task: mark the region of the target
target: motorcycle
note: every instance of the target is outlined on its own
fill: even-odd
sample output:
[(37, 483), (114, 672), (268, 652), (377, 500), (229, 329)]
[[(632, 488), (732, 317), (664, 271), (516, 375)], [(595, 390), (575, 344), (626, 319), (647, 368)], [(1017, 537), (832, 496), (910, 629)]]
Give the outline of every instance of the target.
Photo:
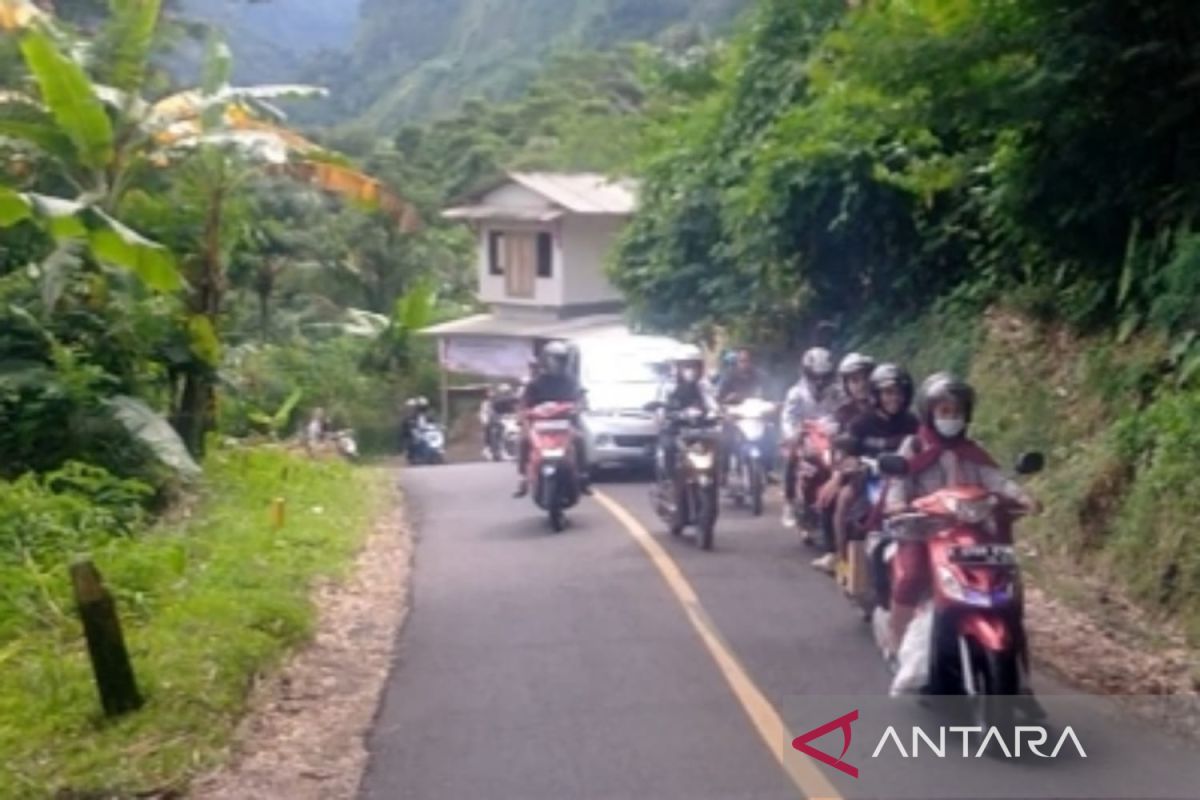
[(350, 429), (333, 432), (331, 436), (338, 452), (342, 457), (350, 461), (357, 460), (359, 453), (354, 431)]
[[(1010, 731), (1018, 709), (1036, 718), (1041, 713), (1028, 688), (1029, 652), (1023, 621), (1023, 591), (1015, 548), (996, 532), (1023, 513), (1012, 501), (977, 486), (955, 486), (942, 489), (915, 501), (911, 511), (889, 517), (867, 550), (877, 589), (875, 623), (877, 643), (883, 648), (890, 603), (890, 568), (898, 540), (917, 538), (927, 541), (932, 584), (929, 669), (925, 695), (966, 695), (970, 700), (972, 716), (980, 727)], [(879, 469), (890, 478), (907, 474), (907, 460), (894, 454), (879, 457)], [(1041, 471), (1045, 460), (1040, 453), (1027, 453), (1018, 460), (1016, 474), (1029, 475)]]
[(521, 434), (519, 417), (515, 414), (507, 414), (502, 416), (499, 423), (500, 429), (499, 446), (498, 450), (499, 460), (510, 462), (516, 461), (518, 459)]
[(755, 517), (762, 514), (766, 480), (766, 470), (764, 455), (766, 451), (768, 427), (777, 409), (775, 404), (756, 398), (749, 398), (739, 403), (727, 406), (726, 413), (731, 422), (734, 445), (731, 452), (727, 491), (732, 500), (739, 506), (748, 506)]
[(445, 463), (445, 432), (441, 425), (422, 415), (415, 423), (410, 434), (406, 455), (408, 463), (414, 465), (433, 465)]
[[(674, 480), (668, 473), (665, 454), (660, 446), (656, 452), (656, 480), (651, 493), (652, 504), (659, 517), (668, 524), (671, 535), (680, 537), (687, 526), (696, 528), (696, 543), (702, 550), (712, 550), (714, 546), (715, 528), (719, 510), (718, 495), (719, 484), (718, 469), (722, 432), (722, 422), (698, 409), (691, 408), (666, 415), (667, 423), (678, 426), (676, 476)], [(661, 409), (661, 404), (651, 403), (646, 408), (652, 411)]]
[(816, 507), (817, 494), (822, 482), (833, 472), (835, 454), (835, 437), (838, 431), (837, 423), (830, 418), (803, 421), (799, 436), (791, 442), (792, 453), (798, 460), (799, 468), (797, 477), (800, 484), (794, 503), (795, 516), (800, 522), (804, 544), (821, 547), (832, 549), (832, 508), (821, 510)]
[(538, 507), (547, 512), (552, 529), (561, 533), (566, 523), (564, 512), (578, 503), (581, 496), (576, 454), (577, 441), (573, 419), (579, 409), (572, 403), (554, 402), (541, 404), (527, 411), (531, 448), (527, 474), (533, 500)]

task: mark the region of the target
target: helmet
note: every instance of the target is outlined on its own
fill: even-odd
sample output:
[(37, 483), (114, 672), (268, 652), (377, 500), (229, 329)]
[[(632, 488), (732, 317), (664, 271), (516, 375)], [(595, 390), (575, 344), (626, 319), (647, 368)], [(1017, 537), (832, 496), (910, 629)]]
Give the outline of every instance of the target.
[(685, 344), (680, 346), (674, 355), (673, 360), (678, 370), (678, 376), (687, 381), (696, 381), (701, 377), (704, 367), (704, 359), (702, 350), (695, 345)]
[(929, 376), (922, 384), (918, 393), (918, 412), (925, 425), (933, 426), (933, 407), (937, 401), (950, 397), (957, 399), (963, 408), (965, 421), (969, 424), (972, 418), (976, 397), (975, 389), (969, 384), (951, 373), (943, 371)]
[(814, 347), (805, 352), (802, 358), (801, 365), (802, 374), (811, 378), (830, 378), (834, 372), (834, 365), (832, 355), (829, 350), (819, 347)]
[(860, 372), (871, 373), (875, 367), (875, 362), (871, 357), (858, 353), (850, 353), (843, 358), (839, 365), (838, 370), (839, 375), (844, 379), (849, 376)]
[(545, 371), (552, 374), (565, 374), (569, 354), (569, 350), (566, 344), (560, 341), (552, 341), (545, 345), (541, 353), (542, 364)]
[(893, 363), (884, 363), (875, 368), (872, 372), (870, 377), (872, 394), (876, 402), (879, 402), (881, 391), (890, 386), (898, 386), (904, 394), (904, 409), (910, 408), (913, 397), (913, 382), (909, 373), (902, 367)]

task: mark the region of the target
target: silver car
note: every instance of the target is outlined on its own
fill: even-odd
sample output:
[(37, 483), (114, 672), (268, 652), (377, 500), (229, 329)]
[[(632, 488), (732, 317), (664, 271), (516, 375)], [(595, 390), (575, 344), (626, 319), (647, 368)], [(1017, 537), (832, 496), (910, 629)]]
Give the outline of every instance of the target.
[(669, 360), (679, 346), (675, 340), (657, 337), (631, 335), (576, 342), (581, 383), (587, 393), (587, 409), (582, 416), (588, 460), (593, 467), (628, 465), (649, 465), (653, 462), (658, 433), (656, 414), (645, 410), (644, 406), (656, 400), (661, 386), (669, 373)]

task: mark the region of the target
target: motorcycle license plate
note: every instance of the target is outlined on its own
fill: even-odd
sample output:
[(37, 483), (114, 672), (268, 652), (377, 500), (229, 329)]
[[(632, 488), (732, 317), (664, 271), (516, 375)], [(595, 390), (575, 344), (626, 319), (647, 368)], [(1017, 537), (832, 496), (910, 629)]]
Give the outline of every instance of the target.
[(975, 545), (973, 546), (959, 546), (952, 549), (949, 554), (950, 560), (955, 563), (1006, 566), (1016, 564), (1016, 555), (1013, 547), (1006, 545)]
[(533, 429), (539, 431), (553, 431), (566, 430), (570, 428), (571, 424), (569, 420), (538, 420), (533, 423)]

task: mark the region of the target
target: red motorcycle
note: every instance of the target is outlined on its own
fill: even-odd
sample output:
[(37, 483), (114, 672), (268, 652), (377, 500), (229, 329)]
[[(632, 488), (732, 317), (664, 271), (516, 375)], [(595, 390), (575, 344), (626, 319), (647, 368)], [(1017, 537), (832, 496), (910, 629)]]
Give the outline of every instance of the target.
[(828, 548), (832, 543), (832, 509), (819, 509), (816, 504), (819, 490), (832, 474), (837, 426), (833, 419), (804, 420), (799, 433), (789, 445), (791, 451), (789, 457), (798, 459), (797, 479), (799, 484), (794, 505), (795, 518), (800, 522), (805, 542), (809, 544), (825, 544)]
[[(966, 695), (972, 699), (972, 712), (982, 727), (1012, 728), (1014, 711), (1021, 709), (1035, 716), (1040, 710), (1028, 692), (1029, 654), (1023, 622), (1023, 595), (1018, 562), (1009, 531), (1013, 520), (1023, 513), (1013, 501), (976, 486), (948, 487), (914, 501), (911, 511), (887, 518), (882, 536), (871, 549), (870, 565), (875, 575), (880, 609), (889, 607), (892, 541), (919, 538), (928, 544), (929, 571), (932, 578), (932, 628), (929, 672), (926, 695)], [(907, 460), (894, 454), (879, 458), (880, 471), (892, 478), (908, 472)], [(1022, 455), (1015, 472), (1026, 476), (1041, 471), (1045, 461), (1040, 453)], [(1026, 702), (1013, 702), (1013, 697), (1028, 697)], [(878, 629), (887, 630), (884, 618)]]
[(577, 442), (573, 420), (578, 411), (576, 404), (564, 402), (542, 403), (525, 413), (531, 445), (527, 476), (533, 500), (538, 507), (547, 512), (553, 531), (560, 532), (565, 526), (565, 511), (577, 504), (581, 496), (576, 453)]

